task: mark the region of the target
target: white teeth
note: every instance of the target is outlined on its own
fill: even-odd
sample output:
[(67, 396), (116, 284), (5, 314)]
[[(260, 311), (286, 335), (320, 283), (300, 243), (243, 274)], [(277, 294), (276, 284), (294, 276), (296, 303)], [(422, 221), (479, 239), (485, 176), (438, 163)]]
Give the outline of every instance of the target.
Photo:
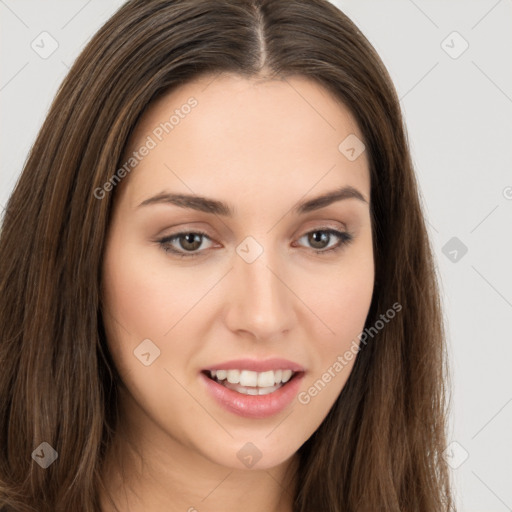
[(270, 387), (274, 385), (274, 372), (272, 371), (266, 371), (268, 372), (263, 372), (258, 374), (257, 377), (257, 383), (258, 387)]
[(230, 389), (242, 394), (249, 395), (264, 395), (269, 394), (273, 392), (282, 387), (282, 383), (275, 386), (269, 387), (245, 387), (238, 384), (233, 384), (226, 381), (222, 381), (222, 385)]
[(241, 386), (247, 387), (248, 386), (255, 387), (257, 386), (258, 378), (258, 373), (253, 371), (243, 370), (242, 370), (240, 374), (239, 382)]
[(282, 382), (285, 383), (291, 378), (292, 372), (291, 370), (283, 370), (282, 375)]
[(257, 372), (247, 370), (232, 369), (228, 370), (210, 370), (210, 376), (219, 381), (227, 380), (230, 384), (239, 384), (244, 387), (249, 387), (270, 388), (279, 384), (288, 382), (293, 374), (292, 370), (287, 369), (283, 370), (281, 369), (273, 371)]
[(235, 369), (236, 370), (227, 370), (227, 378), (228, 382), (233, 383), (235, 384), (240, 382), (240, 371)]
[(281, 385), (275, 385), (277, 386), (263, 388), (259, 388), (258, 390), (258, 394), (260, 395), (264, 395), (272, 393), (272, 392), (281, 387)]
[(216, 378), (219, 380), (225, 380), (227, 376), (227, 371), (225, 370), (217, 370), (216, 373)]

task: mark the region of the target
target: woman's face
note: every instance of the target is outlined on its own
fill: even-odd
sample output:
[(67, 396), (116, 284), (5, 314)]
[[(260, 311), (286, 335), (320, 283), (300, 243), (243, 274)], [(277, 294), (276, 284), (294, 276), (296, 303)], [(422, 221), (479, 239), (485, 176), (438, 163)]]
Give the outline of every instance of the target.
[[(121, 395), (123, 422), (133, 427), (153, 450), (233, 468), (271, 468), (288, 460), (322, 423), (348, 378), (355, 360), (343, 356), (348, 351), (354, 353), (370, 307), (374, 282), (368, 161), (359, 129), (351, 115), (321, 85), (302, 77), (260, 83), (229, 74), (188, 83), (159, 99), (143, 115), (124, 155), (126, 178), (119, 184), (106, 247), (103, 271), (104, 322), (113, 359), (125, 385)], [(362, 198), (347, 194), (334, 200), (311, 200), (351, 186)], [(214, 381), (206, 370), (223, 370), (215, 374), (224, 381)]]

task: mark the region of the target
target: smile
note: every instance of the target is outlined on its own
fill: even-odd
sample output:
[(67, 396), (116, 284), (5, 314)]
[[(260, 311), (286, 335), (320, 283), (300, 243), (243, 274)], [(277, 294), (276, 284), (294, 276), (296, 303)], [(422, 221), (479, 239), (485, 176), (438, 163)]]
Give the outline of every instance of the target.
[(229, 369), (231, 370), (208, 370), (210, 378), (227, 388), (246, 395), (265, 395), (273, 392), (282, 387), (282, 385), (289, 381), (295, 373), (288, 369), (271, 370), (263, 372), (258, 372), (247, 370)]
[(258, 372), (242, 369), (230, 369), (228, 370), (204, 370), (200, 374), (208, 392), (221, 407), (237, 415), (249, 418), (265, 418), (279, 413), (288, 407), (297, 394), (304, 372), (295, 372), (289, 369), (281, 369)]

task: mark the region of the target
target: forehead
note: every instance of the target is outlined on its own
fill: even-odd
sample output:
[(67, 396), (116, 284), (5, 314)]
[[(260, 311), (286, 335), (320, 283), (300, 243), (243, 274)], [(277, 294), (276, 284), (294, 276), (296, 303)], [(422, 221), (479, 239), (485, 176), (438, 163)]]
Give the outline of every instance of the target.
[(315, 192), (344, 183), (361, 188), (366, 195), (369, 191), (369, 175), (365, 151), (356, 161), (350, 161), (340, 150), (340, 144), (349, 136), (364, 139), (349, 109), (317, 82), (301, 76), (277, 80), (248, 79), (235, 75), (227, 74), (216, 76), (206, 76), (183, 85), (169, 92), (150, 105), (141, 118), (123, 156), (126, 161), (144, 145), (151, 146), (129, 177), (129, 193), (131, 205), (151, 193), (156, 193), (169, 189), (208, 195), (247, 194), (272, 185), (283, 193), (302, 196), (318, 182)]

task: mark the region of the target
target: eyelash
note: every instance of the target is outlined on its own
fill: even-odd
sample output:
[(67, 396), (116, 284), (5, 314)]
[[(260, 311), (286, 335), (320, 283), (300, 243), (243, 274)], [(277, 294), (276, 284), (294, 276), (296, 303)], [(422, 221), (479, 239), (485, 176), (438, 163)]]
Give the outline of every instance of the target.
[[(179, 257), (193, 257), (200, 256), (205, 250), (194, 252), (184, 252), (177, 250), (169, 245), (172, 241), (177, 240), (181, 237), (188, 234), (199, 235), (210, 239), (207, 233), (199, 230), (197, 231), (184, 231), (168, 236), (157, 241), (165, 253), (172, 254)], [(321, 228), (309, 231), (300, 237), (301, 238), (312, 233), (326, 233), (338, 237), (340, 241), (334, 246), (330, 248), (321, 250), (312, 250), (317, 254), (334, 253), (348, 245), (353, 241), (353, 235), (347, 232), (343, 232), (330, 228)]]

